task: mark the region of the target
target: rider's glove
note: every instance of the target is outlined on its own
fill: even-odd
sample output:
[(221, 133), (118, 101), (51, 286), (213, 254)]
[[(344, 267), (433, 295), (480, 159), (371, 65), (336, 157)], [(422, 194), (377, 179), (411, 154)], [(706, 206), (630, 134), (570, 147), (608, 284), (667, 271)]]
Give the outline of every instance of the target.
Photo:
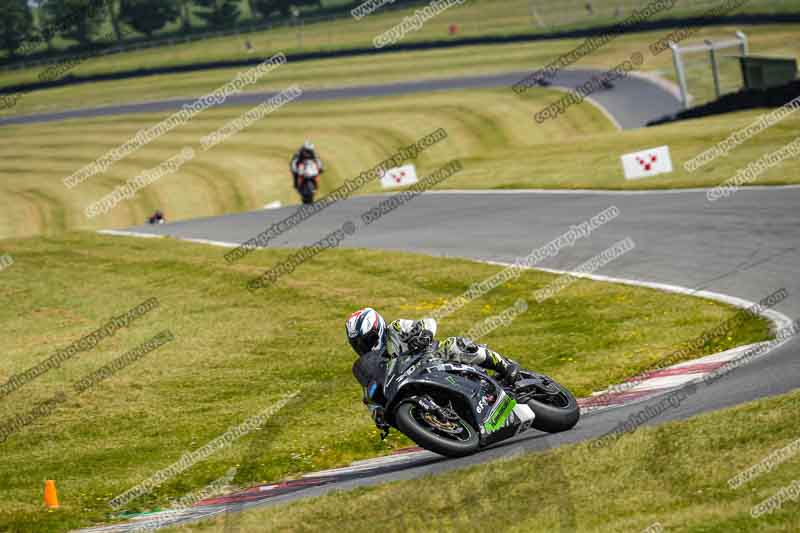
[(423, 330), (419, 335), (410, 339), (408, 343), (410, 349), (415, 352), (419, 352), (424, 351), (432, 345), (433, 341), (433, 333), (427, 330)]
[(426, 350), (433, 342), (433, 334), (430, 330), (424, 329), (421, 322), (416, 322), (408, 334), (407, 344), (410, 349), (415, 352)]
[(520, 374), (521, 366), (517, 363), (513, 361), (509, 360), (507, 365), (504, 370), (503, 377), (503, 382), (509, 385), (513, 385), (516, 381), (520, 379)]

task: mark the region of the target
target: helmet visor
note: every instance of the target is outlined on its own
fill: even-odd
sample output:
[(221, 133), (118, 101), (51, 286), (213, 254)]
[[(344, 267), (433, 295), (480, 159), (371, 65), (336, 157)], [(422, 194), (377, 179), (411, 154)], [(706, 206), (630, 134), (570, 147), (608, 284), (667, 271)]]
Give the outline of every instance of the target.
[(366, 334), (348, 338), (350, 344), (356, 353), (360, 356), (362, 356), (373, 350), (378, 343), (379, 339), (377, 330), (372, 330)]

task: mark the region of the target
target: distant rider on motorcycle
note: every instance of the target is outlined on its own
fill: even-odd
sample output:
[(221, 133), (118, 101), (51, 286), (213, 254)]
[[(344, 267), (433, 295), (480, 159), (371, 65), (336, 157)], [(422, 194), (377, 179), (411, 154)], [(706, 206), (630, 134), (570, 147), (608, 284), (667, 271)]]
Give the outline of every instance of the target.
[(148, 223), (151, 224), (164, 224), (166, 221), (165, 217), (162, 211), (160, 210), (156, 210), (154, 214), (150, 217), (149, 216)]
[(353, 373), (364, 389), (363, 401), (367, 405), (377, 427), (385, 431), (388, 427), (384, 420), (384, 407), (383, 386), (387, 369), (387, 364), (390, 359), (426, 350), (432, 350), (433, 354), (440, 358), (493, 370), (506, 384), (513, 384), (517, 379), (521, 368), (518, 364), (487, 348), (463, 337), (450, 337), (439, 343), (434, 338), (438, 325), (432, 317), (419, 320), (397, 319), (387, 326), (383, 317), (372, 308), (364, 308), (352, 314), (346, 322), (346, 333), (350, 344), (359, 357), (353, 365)]
[(314, 144), (307, 140), (293, 156), (290, 163), (290, 168), (293, 178), (293, 185), (296, 190), (299, 190), (299, 177), (300, 165), (309, 160), (314, 160), (319, 170), (319, 173), (322, 174), (323, 170), (322, 162), (315, 150)]

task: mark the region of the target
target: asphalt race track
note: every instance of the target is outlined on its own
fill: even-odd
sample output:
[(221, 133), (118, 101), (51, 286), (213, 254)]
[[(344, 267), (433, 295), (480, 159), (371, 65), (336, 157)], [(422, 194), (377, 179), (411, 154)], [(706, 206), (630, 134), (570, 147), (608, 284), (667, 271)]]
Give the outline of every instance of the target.
[[(357, 197), (334, 204), (277, 238), (271, 245), (297, 247), (313, 243), (350, 220), (356, 224), (356, 232), (344, 240), (340, 246), (381, 248), (435, 255), (511, 262), (610, 206), (616, 205), (622, 213), (615, 219), (538, 266), (569, 271), (622, 238), (632, 237), (637, 247), (597, 272), (604, 275), (673, 284), (697, 290), (706, 289), (756, 302), (783, 287), (790, 295), (775, 308), (794, 320), (800, 315), (800, 281), (797, 275), (800, 215), (800, 187), (742, 189), (732, 197), (709, 203), (703, 190), (630, 193), (545, 191), (449, 192), (423, 194), (367, 226), (359, 216), (386, 197)], [(368, 475), (310, 488), (301, 488), (263, 502), (245, 503), (245, 507), (316, 495), (327, 491), (436, 473), (522, 451), (537, 450), (598, 437), (648, 405), (657, 403), (657, 399), (623, 407), (588, 413), (572, 431), (550, 436), (534, 432), (468, 457), (449, 461), (430, 457)], [(795, 338), (708, 386), (702, 385), (676, 408), (665, 411), (651, 423), (683, 418), (767, 396), (785, 393), (800, 386), (800, 341)], [(283, 208), (129, 229), (136, 232), (238, 243), (253, 237), (273, 223), (291, 214), (295, 208)], [(303, 276), (302, 265), (291, 276)], [(220, 262), (227, 250), (220, 247)], [(379, 306), (379, 301), (362, 304)], [(414, 274), (398, 272), (398, 276)]]
[[(636, 77), (629, 77), (613, 81), (614, 87), (596, 92), (589, 98), (609, 112), (623, 129), (641, 127), (651, 120), (675, 113), (681, 109), (679, 100), (673, 93), (648, 80)], [(512, 85), (530, 74), (530, 72), (516, 72), (503, 74), (442, 79), (312, 90), (305, 90), (299, 101), (313, 101), (390, 96), (444, 90), (494, 88), (507, 87), (510, 92)], [(194, 102), (193, 98), (138, 103), (15, 116), (0, 119), (0, 126), (18, 124), (50, 122), (76, 118), (86, 118), (140, 113), (178, 111), (182, 105)], [(603, 71), (574, 69), (561, 71), (550, 81), (557, 87), (571, 89), (584, 83)], [(222, 105), (257, 105), (277, 93), (249, 92), (228, 97)]]

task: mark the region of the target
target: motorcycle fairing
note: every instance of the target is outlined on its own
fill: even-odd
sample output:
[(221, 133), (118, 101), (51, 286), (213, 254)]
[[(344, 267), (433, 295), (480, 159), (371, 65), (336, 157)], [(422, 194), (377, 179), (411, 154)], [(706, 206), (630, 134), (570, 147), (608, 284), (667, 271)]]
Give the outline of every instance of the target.
[[(434, 389), (459, 397), (465, 405), (469, 406), (472, 420), (467, 420), (478, 428), (482, 447), (509, 437), (528, 428), (533, 418), (533, 414), (527, 406), (521, 406), (503, 390), (501, 386), (486, 373), (472, 366), (423, 356), (407, 356), (393, 359), (389, 366), (384, 388), (387, 401), (387, 412), (391, 413), (400, 400), (411, 397), (419, 398), (418, 391)], [(487, 403), (486, 399), (488, 394), (496, 396), (491, 404)]]

